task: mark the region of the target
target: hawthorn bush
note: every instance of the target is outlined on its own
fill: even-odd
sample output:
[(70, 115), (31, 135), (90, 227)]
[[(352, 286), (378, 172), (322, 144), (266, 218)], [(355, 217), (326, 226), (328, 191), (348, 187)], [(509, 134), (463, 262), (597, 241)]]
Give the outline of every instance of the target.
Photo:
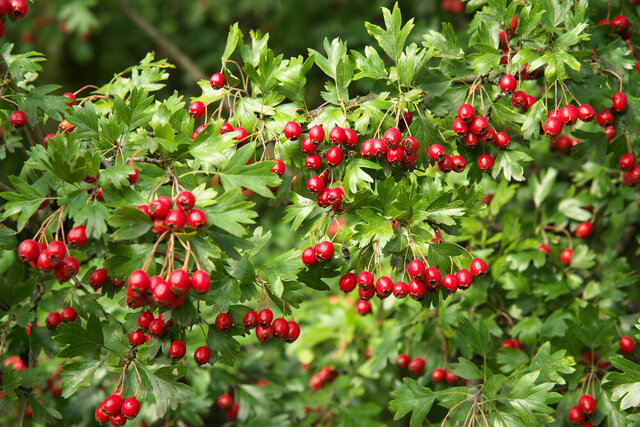
[[(633, 151), (640, 124), (634, 113), (640, 109), (639, 68), (634, 49), (640, 18), (633, 4), (609, 5), (583, 0), (520, 2), (492, 0), (467, 2), (468, 32), (459, 37), (448, 22), (438, 31), (413, 34), (413, 19), (402, 18), (399, 6), (382, 10), (381, 25), (364, 23), (372, 45), (352, 51), (341, 38), (326, 39), (321, 49), (287, 59), (269, 47), (269, 35), (231, 26), (219, 64), (209, 80), (199, 80), (200, 96), (188, 99), (176, 92), (163, 95), (173, 65), (151, 53), (104, 84), (66, 92), (58, 86), (38, 83), (44, 57), (36, 52), (18, 53), (8, 41), (0, 46), (0, 115), (5, 129), (1, 154), (24, 153), (24, 164), (3, 161), (3, 169), (18, 170), (4, 186), (0, 233), (1, 415), (2, 425), (170, 424), (371, 425), (637, 425), (640, 421), (640, 368), (635, 341), (640, 338), (637, 246), (640, 172)], [(0, 14), (8, 28), (30, 14), (25, 0), (0, 0)], [(308, 105), (307, 77), (314, 69), (326, 75), (321, 105)], [(58, 132), (44, 135), (43, 128), (54, 126)], [(462, 13), (459, 1), (446, 6)]]

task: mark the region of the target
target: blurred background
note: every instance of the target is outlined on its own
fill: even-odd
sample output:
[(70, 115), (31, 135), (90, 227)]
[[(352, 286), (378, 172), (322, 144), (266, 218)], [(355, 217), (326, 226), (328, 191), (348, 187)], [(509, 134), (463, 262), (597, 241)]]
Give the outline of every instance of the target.
[[(15, 44), (14, 52), (40, 51), (49, 59), (39, 82), (63, 85), (65, 91), (74, 91), (87, 84), (101, 85), (110, 80), (113, 75), (138, 62), (148, 51), (155, 51), (158, 57), (167, 57), (174, 65), (178, 62), (169, 45), (158, 40), (163, 37), (195, 65), (191, 72), (180, 64), (172, 74), (168, 90), (176, 89), (187, 95), (198, 95), (196, 69), (207, 78), (221, 68), (220, 59), (230, 25), (237, 21), (243, 34), (248, 35), (251, 29), (270, 34), (270, 45), (276, 53), (287, 57), (307, 53), (307, 47), (322, 51), (322, 40), (338, 37), (348, 42), (349, 48), (359, 49), (372, 40), (364, 27), (365, 21), (381, 24), (382, 17), (380, 7), (393, 7), (393, 0), (272, 0), (268, 1), (242, 0), (40, 0), (31, 5), (26, 19), (8, 26), (4, 40)], [(427, 29), (439, 29), (441, 21), (451, 21), (456, 27), (464, 23), (464, 7), (460, 1), (433, 1), (399, 0), (404, 19), (414, 17), (416, 27), (412, 33), (413, 41), (419, 42)], [(319, 90), (309, 96), (317, 96), (324, 80), (317, 67), (309, 79)]]

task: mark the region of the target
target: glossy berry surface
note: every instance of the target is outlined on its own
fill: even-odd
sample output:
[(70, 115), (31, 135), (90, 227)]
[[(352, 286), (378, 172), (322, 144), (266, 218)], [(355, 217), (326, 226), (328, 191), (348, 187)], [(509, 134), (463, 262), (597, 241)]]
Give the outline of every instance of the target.
[(619, 343), (621, 352), (625, 353), (626, 354), (631, 354), (635, 351), (636, 345), (636, 344), (632, 337), (628, 336), (621, 336)]

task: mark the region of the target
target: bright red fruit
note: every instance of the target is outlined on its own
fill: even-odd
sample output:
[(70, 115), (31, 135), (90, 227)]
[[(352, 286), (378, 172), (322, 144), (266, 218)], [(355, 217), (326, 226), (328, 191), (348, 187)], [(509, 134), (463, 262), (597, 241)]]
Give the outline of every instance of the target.
[(482, 172), (488, 172), (492, 169), (493, 165), (493, 159), (490, 155), (484, 154), (480, 156), (479, 156), (477, 161), (478, 167)]
[(432, 373), (431, 377), (434, 382), (438, 383), (444, 381), (446, 377), (446, 372), (444, 369), (440, 368), (436, 368)]
[(369, 302), (364, 300), (359, 300), (356, 305), (356, 310), (358, 314), (363, 315), (369, 314), (371, 311), (371, 306)]
[(513, 75), (509, 74), (505, 74), (501, 79), (499, 84), (501, 91), (509, 94), (515, 91), (517, 87), (517, 82)]
[(10, 116), (10, 123), (14, 128), (19, 129), (27, 125), (27, 117), (25, 113), (19, 110), (15, 110)]
[(171, 343), (169, 351), (170, 356), (174, 361), (178, 361), (182, 359), (186, 353), (186, 348), (185, 344), (181, 341), (180, 340), (176, 340)]
[(425, 367), (425, 360), (421, 358), (417, 357), (411, 360), (408, 365), (408, 369), (414, 374), (416, 375), (420, 375), (423, 371)]
[(316, 253), (314, 248), (309, 247), (305, 249), (302, 253), (302, 259), (303, 263), (310, 267), (316, 263)]
[(18, 255), (21, 261), (26, 262), (32, 262), (36, 261), (40, 253), (40, 249), (37, 243), (33, 240), (25, 240), (20, 243), (18, 250)]
[(61, 323), (62, 322), (71, 322), (75, 321), (77, 315), (76, 310), (72, 307), (66, 307), (61, 311), (60, 316)]
[(113, 394), (105, 399), (102, 403), (104, 411), (111, 416), (117, 415), (120, 413), (123, 401), (121, 396), (117, 394)]
[(208, 363), (210, 359), (211, 353), (210, 349), (205, 346), (201, 346), (196, 349), (194, 353), (194, 359), (198, 365), (202, 365)]
[(593, 224), (590, 222), (583, 222), (577, 226), (575, 233), (578, 238), (585, 238), (589, 237), (592, 233), (593, 229)]
[(570, 265), (573, 254), (573, 250), (569, 248), (567, 248), (562, 251), (560, 255), (560, 259), (561, 263), (565, 265)]
[(458, 112), (458, 118), (462, 120), (465, 124), (469, 125), (472, 121), (475, 116), (475, 111), (473, 106), (469, 104), (463, 104), (459, 107)]
[(301, 125), (294, 121), (289, 121), (291, 122), (286, 123), (284, 127), (284, 134), (286, 138), (293, 141), (294, 140), (298, 140), (301, 135)]
[(408, 366), (410, 361), (410, 357), (406, 354), (400, 354), (397, 359), (397, 366), (403, 369), (406, 369)]
[(222, 332), (226, 332), (231, 329), (233, 323), (231, 318), (229, 314), (225, 313), (219, 313), (216, 318), (215, 320), (215, 324), (218, 330)]
[(187, 216), (187, 223), (191, 229), (198, 230), (202, 229), (206, 226), (207, 222), (205, 213), (201, 210), (197, 209), (192, 209)]
[(204, 104), (200, 101), (193, 101), (189, 106), (188, 110), (188, 114), (195, 119), (199, 119), (203, 116), (205, 112), (205, 108)]
[(219, 89), (223, 87), (225, 85), (226, 81), (225, 76), (221, 73), (218, 72), (213, 74), (210, 79), (210, 84), (213, 89)]
[(199, 294), (203, 294), (209, 291), (210, 285), (210, 279), (209, 275), (205, 272), (201, 270), (197, 270), (192, 273), (191, 278), (191, 286), (194, 291)]
[(324, 241), (319, 243), (315, 246), (316, 259), (320, 262), (324, 262), (329, 260), (333, 257), (334, 253), (334, 246), (332, 242), (328, 241)]
[(619, 341), (620, 349), (623, 353), (628, 354), (632, 354), (635, 350), (636, 345), (634, 339), (628, 336), (621, 336), (620, 340)]
[(350, 272), (341, 277), (339, 281), (339, 286), (342, 291), (346, 293), (348, 293), (354, 290), (357, 285), (356, 277), (354, 273)]
[(45, 320), (45, 321), (47, 328), (54, 330), (57, 328), (61, 321), (61, 317), (59, 313), (57, 312), (53, 312), (49, 314), (48, 314)]
[(583, 423), (585, 418), (583, 413), (579, 406), (576, 405), (571, 407), (568, 413), (568, 418), (569, 422), (575, 425), (578, 425)]
[(474, 258), (471, 263), (470, 266), (470, 271), (473, 276), (478, 277), (483, 277), (487, 274), (488, 269), (487, 265), (485, 261), (479, 258)]
[(592, 414), (595, 410), (596, 406), (596, 402), (594, 398), (592, 396), (588, 395), (585, 394), (580, 397), (578, 404), (579, 408), (586, 414)]
[(228, 394), (224, 394), (220, 395), (217, 401), (218, 406), (222, 409), (228, 409), (232, 406), (233, 402), (233, 401), (232, 397)]
[(622, 112), (626, 109), (627, 105), (627, 98), (625, 94), (621, 92), (617, 92), (611, 97), (612, 103), (612, 111), (615, 112)]
[(578, 116), (581, 121), (585, 122), (589, 122), (593, 120), (595, 116), (595, 112), (592, 106), (591, 106), (587, 104), (582, 104), (578, 109)]

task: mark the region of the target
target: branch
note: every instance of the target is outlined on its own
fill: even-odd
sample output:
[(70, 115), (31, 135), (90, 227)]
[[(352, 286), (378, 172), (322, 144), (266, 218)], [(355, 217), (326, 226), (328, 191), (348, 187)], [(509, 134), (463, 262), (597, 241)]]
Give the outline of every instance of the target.
[(194, 80), (205, 80), (208, 78), (189, 57), (168, 38), (160, 32), (143, 17), (130, 5), (124, 0), (115, 0), (115, 2), (128, 18), (145, 33), (150, 38), (156, 43), (164, 48), (168, 52), (168, 56), (174, 60), (191, 75)]

